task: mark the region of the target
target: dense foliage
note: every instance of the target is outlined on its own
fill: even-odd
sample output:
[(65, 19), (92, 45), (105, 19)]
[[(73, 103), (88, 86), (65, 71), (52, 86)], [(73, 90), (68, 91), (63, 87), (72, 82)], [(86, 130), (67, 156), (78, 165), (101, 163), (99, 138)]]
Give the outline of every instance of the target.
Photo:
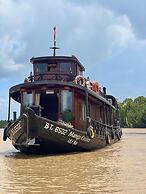
[(0, 128), (4, 128), (7, 124), (7, 121), (6, 120), (2, 120), (1, 122), (0, 120)]
[(142, 128), (146, 128), (146, 98), (142, 96), (140, 96), (135, 99), (134, 100), (130, 98), (126, 98), (123, 102), (119, 102), (119, 109), (121, 121), (121, 126), (124, 127)]

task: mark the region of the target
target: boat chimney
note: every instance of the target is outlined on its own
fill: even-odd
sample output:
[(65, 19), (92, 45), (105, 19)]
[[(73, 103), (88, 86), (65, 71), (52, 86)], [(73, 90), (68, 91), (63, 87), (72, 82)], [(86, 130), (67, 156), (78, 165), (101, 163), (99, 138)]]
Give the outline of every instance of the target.
[(106, 87), (103, 87), (103, 92), (106, 96)]
[(60, 48), (56, 46), (56, 26), (53, 28), (54, 32), (54, 46), (49, 48), (52, 49), (53, 49), (53, 56), (56, 56), (56, 50)]
[(13, 121), (16, 121), (17, 117), (17, 112), (15, 110), (13, 113)]

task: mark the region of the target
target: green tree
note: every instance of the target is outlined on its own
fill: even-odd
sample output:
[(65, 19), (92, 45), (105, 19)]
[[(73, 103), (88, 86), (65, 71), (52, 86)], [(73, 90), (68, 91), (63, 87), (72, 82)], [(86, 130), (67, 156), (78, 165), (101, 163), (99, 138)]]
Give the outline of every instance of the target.
[(142, 96), (137, 97), (133, 102), (132, 105), (131, 110), (128, 114), (127, 117), (133, 128), (134, 127), (146, 127), (146, 121), (145, 123), (146, 117), (146, 98)]
[(121, 126), (124, 127), (146, 127), (146, 98), (142, 96), (140, 96), (133, 100), (129, 98), (125, 99), (123, 102), (119, 102), (119, 108), (121, 120)]
[(127, 116), (131, 109), (133, 101), (131, 98), (126, 98), (123, 102), (119, 102), (118, 105), (119, 105), (119, 109), (121, 121), (121, 126), (123, 127), (127, 127), (131, 124), (129, 124)]
[(7, 121), (5, 120), (1, 120), (0, 123), (0, 128), (2, 128), (6, 127), (7, 123)]

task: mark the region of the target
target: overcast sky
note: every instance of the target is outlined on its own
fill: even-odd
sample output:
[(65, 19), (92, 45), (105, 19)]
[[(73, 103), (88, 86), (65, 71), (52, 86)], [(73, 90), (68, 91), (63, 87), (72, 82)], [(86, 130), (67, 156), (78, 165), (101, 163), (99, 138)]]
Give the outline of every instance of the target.
[[(8, 88), (14, 85), (23, 82), (24, 77), (28, 76), (31, 69), (31, 65), (28, 60), (33, 56), (53, 55), (49, 48), (53, 43), (53, 27), (56, 26), (57, 30), (57, 45), (62, 48), (56, 53), (59, 55), (76, 55), (86, 69), (85, 77), (89, 75), (90, 80), (97, 80), (101, 86), (107, 86), (107, 92), (114, 95), (121, 101), (128, 97), (135, 98), (141, 95), (146, 96), (146, 46), (146, 0), (69, 0), (31, 0), (27, 1), (23, 0), (0, 0), (0, 86), (0, 119), (6, 119), (7, 111)], [(13, 103), (13, 111), (17, 108)]]

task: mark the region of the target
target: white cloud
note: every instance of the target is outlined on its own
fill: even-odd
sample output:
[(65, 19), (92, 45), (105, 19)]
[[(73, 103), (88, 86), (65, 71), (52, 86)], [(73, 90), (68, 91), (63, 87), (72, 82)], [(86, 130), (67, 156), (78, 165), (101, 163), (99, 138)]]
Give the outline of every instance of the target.
[(81, 5), (72, 1), (62, 0), (55, 1), (47, 0), (40, 1), (38, 0), (34, 1), (32, 0), (28, 1), (16, 0), (0, 0), (0, 26), (4, 26), (0, 30), (0, 66), (2, 70), (0, 73), (0, 78), (8, 76), (17, 72), (24, 74), (27, 70), (28, 63), (29, 58), (35, 55), (43, 55), (48, 52), (49, 45), (51, 46), (53, 36), (51, 34), (52, 27), (56, 24), (58, 32), (57, 37), (59, 44), (62, 48), (59, 53), (75, 54), (82, 58), (88, 58), (84, 61), (91, 64), (95, 61), (100, 63), (104, 60), (108, 59), (114, 53), (121, 49), (124, 49), (130, 45), (134, 44), (135, 46), (143, 44), (143, 40), (138, 40), (133, 27), (127, 15), (119, 15), (114, 13), (114, 11), (107, 8), (98, 3)]
[(117, 47), (125, 47), (129, 45), (129, 43), (133, 42), (136, 38), (134, 31), (132, 27), (132, 25), (129, 20), (127, 16), (125, 15), (121, 15), (123, 16), (120, 16), (116, 18), (114, 18), (113, 22), (107, 26), (107, 33), (110, 41), (110, 38), (113, 42), (113, 46), (114, 45)]
[(1, 44), (0, 51), (0, 58), (1, 76), (6, 74), (6, 75), (12, 72), (14, 72), (20, 70), (22, 68), (22, 64), (20, 64), (16, 63), (17, 57), (20, 57), (25, 48), (25, 43), (21, 42), (22, 41), (14, 38), (16, 37), (12, 37), (9, 35), (4, 35), (4, 36), (0, 38), (0, 46)]

